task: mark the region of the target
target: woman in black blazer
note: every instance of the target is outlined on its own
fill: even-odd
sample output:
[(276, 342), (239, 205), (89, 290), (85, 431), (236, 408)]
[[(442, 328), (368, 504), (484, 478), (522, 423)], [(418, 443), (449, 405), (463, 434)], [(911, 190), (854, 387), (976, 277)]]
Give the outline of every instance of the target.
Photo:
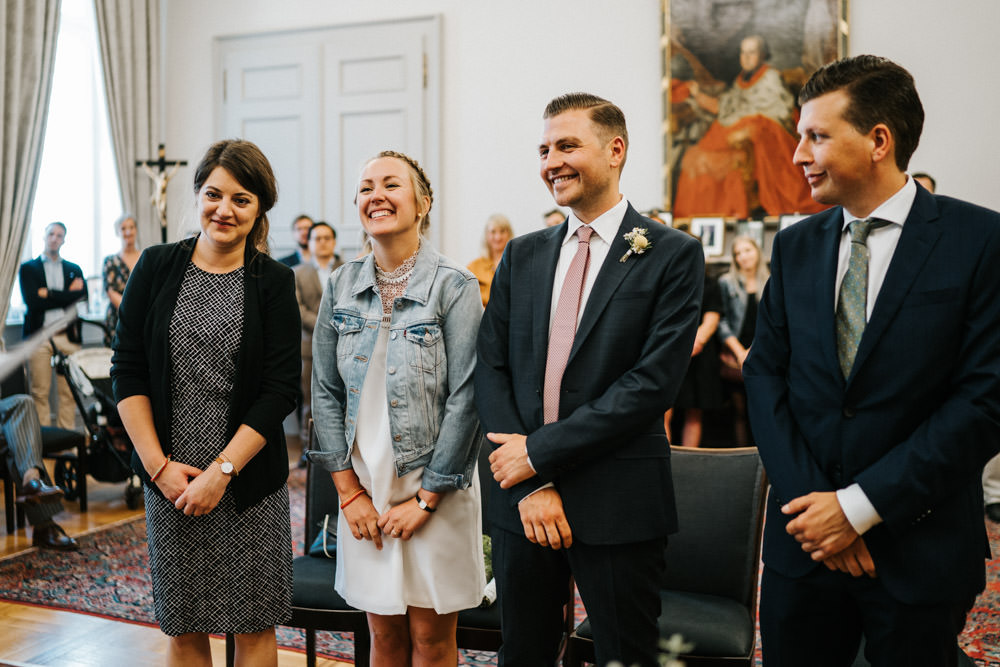
[(145, 250), (131, 276), (120, 307), (112, 374), (119, 413), (136, 449), (132, 464), (145, 482), (147, 526), (156, 616), (162, 630), (171, 637), (169, 664), (210, 661), (208, 632), (235, 633), (238, 654), (267, 662), (276, 661), (274, 626), (289, 618), (292, 581), (287, 481), (288, 463), (281, 421), (295, 406), (300, 368), (299, 319), (292, 271), (266, 255), (267, 213), (276, 199), (276, 184), (268, 161), (254, 144), (242, 140), (214, 143), (197, 169), (194, 183), (202, 232), (197, 237)]

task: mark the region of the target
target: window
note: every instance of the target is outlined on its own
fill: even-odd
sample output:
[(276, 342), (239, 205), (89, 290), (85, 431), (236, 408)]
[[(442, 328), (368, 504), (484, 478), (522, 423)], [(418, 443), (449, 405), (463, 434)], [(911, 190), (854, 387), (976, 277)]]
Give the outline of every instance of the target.
[[(102, 289), (100, 274), (103, 257), (117, 251), (119, 246), (112, 224), (122, 211), (120, 186), (114, 164), (109, 128), (107, 106), (98, 43), (95, 12), (92, 0), (63, 0), (62, 4), (50, 102), (39, 175), (31, 216), (31, 227), (22, 256), (22, 262), (42, 254), (44, 227), (52, 221), (62, 221), (69, 230), (61, 253), (64, 258), (80, 265), (90, 280), (91, 314), (102, 314), (106, 299)], [(19, 322), (25, 313), (19, 285), (16, 281), (7, 318)]]

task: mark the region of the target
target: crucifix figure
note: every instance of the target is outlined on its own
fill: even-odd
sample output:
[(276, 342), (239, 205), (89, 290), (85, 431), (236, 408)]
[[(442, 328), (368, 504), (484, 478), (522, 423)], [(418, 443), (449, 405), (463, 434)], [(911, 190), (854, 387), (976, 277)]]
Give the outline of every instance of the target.
[(161, 229), (161, 243), (167, 243), (167, 225), (166, 208), (167, 204), (166, 189), (169, 181), (181, 166), (186, 166), (188, 162), (181, 160), (168, 161), (165, 157), (165, 145), (161, 142), (158, 146), (158, 158), (154, 160), (136, 160), (136, 167), (142, 167), (144, 171), (153, 181), (153, 193), (150, 201), (158, 213)]

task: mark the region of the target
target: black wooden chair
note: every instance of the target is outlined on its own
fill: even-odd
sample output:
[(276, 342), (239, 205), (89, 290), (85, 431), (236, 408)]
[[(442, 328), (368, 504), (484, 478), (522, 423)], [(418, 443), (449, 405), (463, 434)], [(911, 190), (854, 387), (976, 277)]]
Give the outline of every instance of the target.
[[(19, 526), (24, 527), (26, 523), (23, 510), (15, 507), (15, 483), (19, 483), (16, 472), (8, 465), (8, 444), (0, 431), (0, 478), (4, 483), (4, 498), (6, 529), (8, 534), (15, 532)], [(87, 436), (81, 432), (54, 427), (41, 427), (43, 456), (47, 458), (61, 452), (74, 458), (85, 455), (87, 443)], [(25, 371), (23, 367), (2, 380), (0, 384), (0, 398), (17, 394), (28, 394)], [(80, 484), (80, 508), (82, 512), (87, 511), (85, 478)]]
[[(348, 605), (334, 589), (336, 559), (305, 555), (293, 559), (293, 586), (292, 615), (287, 625), (305, 630), (307, 667), (316, 667), (316, 631), (352, 632), (354, 640), (355, 665), (361, 666), (370, 663), (371, 642), (365, 613)], [(310, 462), (307, 467), (305, 514), (305, 550), (307, 551), (322, 529), (324, 519), (328, 514), (331, 527), (336, 527), (339, 510), (339, 499), (330, 474)], [(235, 642), (230, 634), (226, 637), (227, 666), (234, 665)], [(318, 449), (313, 437), (309, 438), (309, 448)]]
[[(671, 461), (680, 532), (670, 537), (666, 553), (666, 574), (661, 593), (660, 636), (665, 639), (679, 633), (686, 642), (694, 644), (693, 651), (679, 658), (689, 667), (708, 665), (750, 667), (754, 661), (757, 590), (764, 510), (767, 482), (756, 448), (700, 449), (673, 447)], [(566, 664), (574, 667), (594, 660), (592, 634), (589, 622), (585, 621), (570, 636)]]

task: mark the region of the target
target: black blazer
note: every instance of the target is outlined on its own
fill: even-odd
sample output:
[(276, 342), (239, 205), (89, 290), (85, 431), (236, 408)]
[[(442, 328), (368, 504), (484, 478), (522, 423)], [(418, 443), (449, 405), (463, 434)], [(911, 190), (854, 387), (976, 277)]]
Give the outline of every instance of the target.
[(813, 491), (833, 491), (858, 482), (884, 521), (863, 535), (882, 583), (893, 597), (911, 605), (967, 600), (984, 587), (984, 559), (989, 553), (982, 512), (981, 470), (1000, 445), (1000, 214), (918, 188), (857, 354), (850, 377), (845, 381), (838, 365), (835, 338), (835, 280), (843, 217), (840, 206), (814, 216), (779, 233), (774, 240), (770, 279), (763, 292), (754, 341), (743, 369), (753, 430), (772, 485), (767, 515), (764, 554), (767, 565), (788, 576), (800, 576), (817, 566), (784, 529), (789, 519), (779, 512), (783, 503)]
[[(516, 238), (508, 244), (495, 275), (478, 338), (478, 362), (475, 377), (476, 402), (485, 432), (526, 433), (528, 453), (538, 475), (506, 491), (493, 481), (489, 512), (491, 521), (512, 532), (523, 532), (516, 503), (545, 482), (553, 482), (561, 497), (574, 537), (591, 544), (616, 544), (662, 537), (676, 530), (676, 517), (669, 462), (669, 445), (663, 429), (663, 414), (672, 404), (687, 368), (698, 323), (704, 274), (703, 249), (694, 238), (642, 217), (630, 205), (602, 266), (587, 303), (563, 378), (559, 421), (544, 426), (542, 401), (553, 278), (567, 223)], [(635, 227), (645, 227), (652, 246), (643, 254), (619, 261), (628, 249), (623, 234)]]
[[(27, 308), (23, 326), (23, 336), (26, 338), (43, 327), (46, 310), (54, 309), (64, 309), (80, 300), (86, 300), (88, 295), (86, 284), (82, 290), (48, 290), (48, 296), (44, 299), (38, 296), (38, 290), (47, 285), (42, 259), (39, 257), (23, 263), (19, 269), (19, 279), (22, 296)], [(68, 287), (75, 278), (86, 279), (80, 266), (62, 259), (64, 286)], [(71, 342), (81, 343), (80, 321), (75, 321), (67, 327), (67, 337)]]
[[(239, 511), (245, 509), (281, 487), (288, 477), (288, 462), (282, 422), (296, 405), (301, 368), (300, 351), (300, 325), (292, 270), (248, 246), (244, 273), (245, 299), (244, 326), (227, 428), (227, 438), (231, 438), (241, 424), (245, 424), (266, 438), (266, 444), (231, 483)], [(132, 272), (120, 305), (111, 374), (116, 402), (137, 394), (150, 397), (157, 436), (165, 454), (171, 453), (171, 377), (168, 329), (184, 273), (191, 259), (196, 238), (146, 249)], [(135, 453), (132, 468), (148, 483), (149, 477)]]

